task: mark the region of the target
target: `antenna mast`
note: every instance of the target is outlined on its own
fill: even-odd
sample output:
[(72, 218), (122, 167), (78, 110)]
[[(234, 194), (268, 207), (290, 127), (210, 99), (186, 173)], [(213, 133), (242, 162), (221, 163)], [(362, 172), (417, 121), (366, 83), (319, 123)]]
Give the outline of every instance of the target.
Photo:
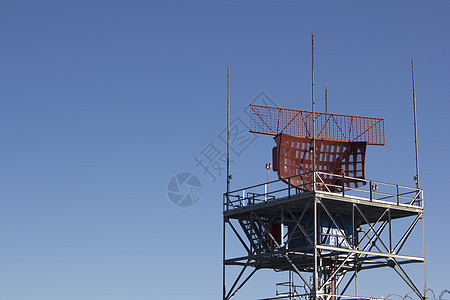
[(414, 178), (416, 185), (417, 188), (419, 188), (419, 171), (418, 150), (418, 146), (417, 131), (417, 127), (416, 106), (415, 86), (414, 71), (414, 60), (412, 59), (411, 58), (412, 76), (413, 98), (414, 121), (414, 125), (415, 143), (415, 153), (416, 171), (416, 175)]
[[(412, 58), (411, 60), (412, 77), (413, 97), (413, 101), (414, 119), (414, 123), (415, 145), (415, 152), (416, 172), (416, 176), (414, 177), (416, 185), (416, 186), (419, 190), (419, 172), (418, 149), (417, 127), (416, 106), (415, 86), (414, 69), (414, 61)], [(425, 258), (425, 236), (424, 221), (424, 217), (422, 213), (422, 225), (423, 247), (423, 257)], [(426, 271), (426, 263), (425, 259), (423, 265), (424, 271), (424, 293), (425, 297), (424, 298), (426, 297), (427, 288)], [(422, 193), (422, 197), (423, 199), (423, 195)]]
[(327, 113), (327, 84), (326, 82), (325, 95), (325, 113)]
[(229, 162), (230, 164), (229, 157), (229, 143), (230, 123), (230, 108), (229, 85), (230, 87), (229, 78), (229, 68), (227, 65), (227, 180), (227, 194), (229, 193), (230, 189), (230, 184), (231, 178), (230, 173), (230, 169)]
[(313, 172), (315, 172), (316, 168), (315, 151), (316, 153), (315, 138), (316, 135), (315, 130), (315, 122), (316, 124), (315, 115), (315, 93), (314, 74), (314, 35), (312, 31), (312, 106), (313, 128), (313, 148), (312, 150)]
[[(230, 111), (229, 82), (229, 67), (227, 64), (227, 146), (226, 153), (227, 159), (226, 157), (227, 163), (227, 177), (226, 179), (227, 183), (227, 187), (226, 200), (224, 197), (224, 204), (228, 202), (230, 189), (230, 180), (231, 178), (229, 169), (229, 139), (230, 117)], [(225, 236), (226, 232), (225, 228), (226, 220), (225, 216), (223, 216), (223, 237), (222, 244), (223, 248), (222, 252), (223, 266), (222, 274), (223, 288), (222, 290), (223, 294), (223, 299), (226, 299), (226, 270), (225, 266), (226, 250), (225, 246), (226, 238)]]

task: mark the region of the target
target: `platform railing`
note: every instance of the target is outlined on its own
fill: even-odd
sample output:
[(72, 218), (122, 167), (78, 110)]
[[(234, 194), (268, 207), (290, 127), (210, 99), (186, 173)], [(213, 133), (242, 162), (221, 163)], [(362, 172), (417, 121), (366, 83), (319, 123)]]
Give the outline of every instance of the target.
[(297, 291), (302, 289), (305, 290), (305, 286), (298, 285), (294, 285), (293, 282), (283, 282), (281, 283), (277, 283), (276, 286), (276, 297), (283, 296), (291, 297), (288, 299), (299, 299), (301, 294)]
[[(311, 171), (302, 174), (259, 184), (236, 190), (224, 194), (224, 210), (226, 211), (252, 205), (264, 203), (285, 197), (288, 197), (312, 191), (319, 191), (344, 196), (360, 197), (372, 201), (377, 201), (390, 202), (399, 205), (409, 205), (423, 207), (423, 190), (419, 188), (409, 187), (401, 185), (365, 179), (349, 177), (344, 175), (328, 173), (316, 171), (316, 172)], [(301, 177), (303, 184), (294, 186), (290, 182), (299, 182), (298, 177)], [(348, 182), (356, 182), (356, 187), (350, 187)]]

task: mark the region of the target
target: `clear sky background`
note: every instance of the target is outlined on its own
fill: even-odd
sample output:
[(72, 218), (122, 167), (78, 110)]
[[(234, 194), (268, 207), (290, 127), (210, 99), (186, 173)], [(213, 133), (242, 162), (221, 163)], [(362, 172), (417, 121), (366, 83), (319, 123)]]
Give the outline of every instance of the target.
[[(311, 106), (311, 30), (315, 31), (317, 111), (323, 111), (324, 87), (328, 81), (328, 112), (386, 118), (386, 147), (368, 146), (366, 177), (373, 179), (412, 186), (415, 172), (411, 75), (410, 60), (415, 59), (420, 155), (421, 185), (425, 189), (428, 286), (437, 293), (450, 288), (449, 223), (449, 139), (450, 1), (276, 1), (43, 1), (0, 0), (0, 300), (121, 299), (219, 299), (221, 295), (221, 260), (222, 194), (226, 188), (224, 171), (214, 170), (216, 181), (194, 161), (211, 142), (221, 151), (226, 151), (220, 136), (226, 125), (226, 66), (231, 68), (232, 119), (238, 117), (248, 124), (244, 109), (262, 92), (278, 106), (309, 110)], [(264, 166), (271, 158), (272, 138), (260, 135), (238, 154), (232, 153), (232, 189), (262, 182), (266, 177)], [(202, 194), (195, 205), (182, 209), (169, 201), (167, 190), (171, 177), (184, 172), (193, 173), (202, 183)], [(237, 299), (250, 299), (275, 295), (274, 272), (260, 272), (242, 291)], [(379, 286), (379, 294), (407, 294), (407, 286), (394, 276)], [(387, 279), (394, 270), (383, 270), (360, 278), (362, 290), (373, 280)], [(256, 136), (245, 132), (246, 140)]]

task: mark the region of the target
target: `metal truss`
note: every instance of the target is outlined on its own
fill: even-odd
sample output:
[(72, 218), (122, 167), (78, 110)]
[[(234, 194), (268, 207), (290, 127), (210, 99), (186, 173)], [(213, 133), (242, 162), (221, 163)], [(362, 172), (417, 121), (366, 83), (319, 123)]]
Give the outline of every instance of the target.
[[(405, 205), (390, 203), (346, 195), (321, 191), (311, 191), (278, 198), (273, 197), (271, 201), (253, 204), (249, 201), (246, 205), (224, 209), (224, 258), (223, 262), (224, 274), (223, 282), (224, 288), (223, 299), (228, 300), (236, 296), (238, 292), (253, 276), (258, 270), (267, 269), (296, 274), (302, 283), (294, 289), (290, 281), (286, 286), (290, 288), (288, 293), (277, 293), (276, 297), (267, 299), (320, 299), (327, 300), (348, 299), (369, 299), (357, 295), (357, 279), (360, 272), (372, 269), (387, 267), (395, 271), (417, 297), (425, 299), (426, 282), (422, 292), (404, 268), (406, 264), (417, 263), (425, 264), (425, 257), (408, 254), (405, 245), (413, 232), (423, 220), (423, 206)], [(225, 228), (241, 245), (244, 251), (241, 256), (226, 258), (226, 247)], [(237, 268), (236, 278), (226, 278), (228, 268)], [(274, 223), (279, 225), (275, 228), (281, 228), (281, 237), (272, 228)], [(355, 284), (355, 295), (349, 294), (350, 287)], [(396, 225), (399, 219), (403, 220), (402, 227)], [(230, 195), (225, 195), (224, 204), (230, 199)]]

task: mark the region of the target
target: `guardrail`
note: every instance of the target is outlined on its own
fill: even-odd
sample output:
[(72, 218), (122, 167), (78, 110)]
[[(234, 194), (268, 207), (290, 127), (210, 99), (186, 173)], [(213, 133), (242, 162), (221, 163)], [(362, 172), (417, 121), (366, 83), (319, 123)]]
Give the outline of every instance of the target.
[(284, 282), (280, 283), (276, 283), (276, 297), (283, 296), (289, 297), (289, 299), (300, 299), (301, 295), (297, 290), (301, 289), (305, 290), (305, 286), (295, 285), (291, 282)]
[[(381, 201), (392, 202), (398, 205), (410, 205), (423, 207), (423, 189), (410, 187), (378, 181), (350, 177), (342, 175), (315, 171), (311, 171), (303, 174), (276, 180), (232, 191), (224, 194), (224, 210), (226, 211), (260, 203), (263, 203), (277, 199), (303, 193), (307, 191), (318, 191), (334, 193), (343, 196), (349, 196), (365, 198), (371, 201)], [(300, 176), (309, 179), (304, 184), (297, 186), (291, 185), (290, 182), (295, 182), (294, 178)], [(356, 188), (346, 187), (346, 180), (354, 180), (363, 184)], [(338, 184), (325, 183), (323, 178), (334, 178), (333, 182)]]

